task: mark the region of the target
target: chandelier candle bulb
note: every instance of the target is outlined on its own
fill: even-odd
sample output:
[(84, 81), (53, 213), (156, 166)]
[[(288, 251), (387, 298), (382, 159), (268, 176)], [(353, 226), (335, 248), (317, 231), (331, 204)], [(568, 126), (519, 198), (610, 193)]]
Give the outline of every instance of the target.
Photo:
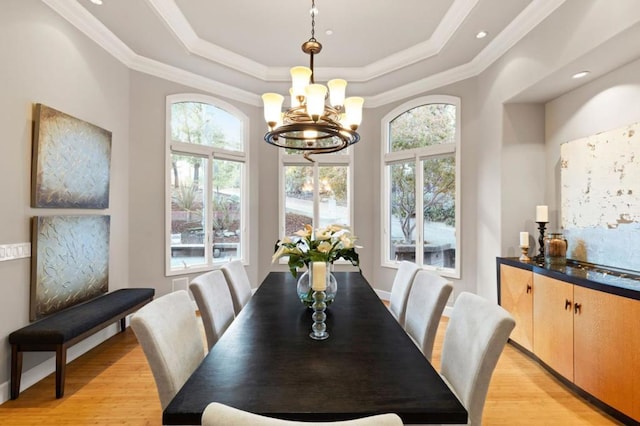
[(290, 72), (292, 80), (292, 92), (295, 97), (299, 100), (305, 98), (305, 89), (309, 82), (312, 74), (312, 70), (310, 68), (302, 66), (297, 66), (290, 69)]
[(362, 97), (350, 97), (345, 100), (345, 106), (346, 124), (353, 130), (357, 129), (360, 124), (362, 120), (362, 111), (364, 100)]
[(277, 123), (281, 122), (281, 114), (282, 104), (285, 98), (281, 95), (276, 93), (264, 93), (262, 97), (264, 105), (264, 116), (265, 120), (271, 128), (277, 127)]
[(312, 274), (313, 278), (312, 283), (312, 289), (315, 291), (326, 291), (326, 275), (327, 271), (325, 262), (312, 262)]
[(335, 107), (342, 107), (344, 104), (347, 81), (342, 79), (332, 79), (334, 80), (329, 80), (327, 84), (329, 88), (330, 100), (330, 104)]
[(536, 222), (545, 222), (545, 223), (549, 222), (548, 217), (548, 206), (544, 205), (539, 205), (537, 206), (536, 207)]
[(528, 232), (520, 232), (520, 247), (529, 247), (529, 236)]
[(305, 91), (307, 102), (307, 114), (314, 120), (312, 121), (317, 121), (323, 114), (325, 105), (324, 102), (327, 92), (327, 88), (320, 84), (311, 84), (306, 86)]

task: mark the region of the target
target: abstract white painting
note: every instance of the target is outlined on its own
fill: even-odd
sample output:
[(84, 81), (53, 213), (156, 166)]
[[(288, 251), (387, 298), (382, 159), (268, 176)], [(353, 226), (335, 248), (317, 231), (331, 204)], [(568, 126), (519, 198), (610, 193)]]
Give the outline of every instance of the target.
[(629, 126), (565, 143), (561, 147), (561, 223), (569, 244), (569, 258), (602, 265), (636, 271), (640, 271), (640, 122)]

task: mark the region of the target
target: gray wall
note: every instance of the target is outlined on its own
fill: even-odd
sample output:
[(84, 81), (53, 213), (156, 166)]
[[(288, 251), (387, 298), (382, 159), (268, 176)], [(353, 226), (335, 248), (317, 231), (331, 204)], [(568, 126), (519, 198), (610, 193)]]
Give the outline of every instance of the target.
[(557, 178), (559, 174), (560, 144), (566, 142), (625, 126), (640, 121), (640, 60), (637, 60), (548, 103), (545, 109), (546, 169), (545, 174), (556, 178), (547, 180), (545, 187), (550, 207), (550, 219), (559, 224), (560, 188)]
[[(129, 208), (130, 226), (129, 242), (130, 246), (130, 286), (149, 286), (155, 288), (158, 296), (172, 291), (172, 280), (184, 277), (194, 278), (191, 274), (165, 276), (165, 131), (166, 97), (171, 94), (204, 92), (138, 72), (131, 72), (130, 107), (131, 111), (130, 130), (130, 204)], [(251, 128), (249, 138), (249, 156), (251, 163), (249, 174), (250, 199), (249, 204), (250, 217), (249, 222), (250, 237), (248, 273), (252, 283), (259, 283), (265, 275), (258, 275), (260, 260), (266, 256), (259, 256), (260, 245), (252, 243), (263, 240), (261, 230), (262, 212), (270, 210), (262, 205), (263, 200), (268, 203), (273, 194), (277, 197), (277, 188), (260, 188), (265, 184), (259, 180), (263, 167), (272, 167), (271, 163), (277, 163), (277, 151), (261, 141), (263, 129), (260, 125), (263, 121), (261, 109), (206, 93), (236, 107), (249, 117)], [(269, 257), (274, 247), (271, 242)]]
[[(613, 9), (608, 2), (588, 0), (565, 3), (552, 15), (532, 31), (478, 77), (478, 107), (475, 118), (479, 124), (476, 136), (479, 145), (474, 159), (478, 172), (474, 182), (477, 204), (464, 207), (474, 209), (478, 228), (475, 236), (464, 233), (464, 238), (475, 238), (477, 256), (476, 293), (495, 301), (497, 294), (495, 257), (518, 253), (518, 231), (529, 231), (532, 236), (538, 236), (534, 227), (535, 206), (541, 204), (554, 205), (555, 191), (559, 184), (555, 176), (544, 169), (552, 166), (554, 160), (549, 157), (545, 143), (544, 121), (542, 117), (542, 106), (534, 101), (528, 101), (535, 88), (550, 88), (555, 79), (569, 79), (576, 70), (570, 65), (586, 53), (582, 39), (607, 40), (616, 30), (615, 25), (602, 25), (602, 22), (633, 22), (640, 6), (637, 2), (621, 1)], [(628, 105), (611, 105), (613, 111), (623, 111)], [(601, 117), (591, 117), (598, 123)], [(552, 119), (547, 112), (544, 119)], [(555, 220), (552, 210), (551, 221)]]
[[(0, 69), (1, 94), (0, 99), (0, 127), (3, 131), (0, 146), (0, 197), (2, 204), (0, 211), (0, 243), (7, 244), (31, 241), (29, 224), (31, 216), (61, 214), (110, 214), (111, 220), (109, 287), (115, 289), (128, 286), (129, 270), (129, 218), (128, 214), (129, 194), (129, 70), (71, 26), (39, 0), (3, 2), (0, 18), (0, 55), (2, 62)], [(110, 195), (110, 207), (105, 210), (59, 210), (30, 208), (32, 109), (33, 103), (42, 103), (112, 131), (112, 149)], [(30, 258), (0, 262), (0, 394), (0, 398), (7, 393), (10, 365), (10, 347), (7, 341), (7, 334), (29, 323)], [(54, 368), (50, 354), (27, 353), (24, 360), (26, 370), (48, 358), (48, 369)], [(70, 358), (101, 339), (100, 334), (78, 345), (69, 354)]]
[[(30, 242), (29, 223), (31, 215), (71, 213), (29, 208), (32, 103), (38, 101), (113, 131), (110, 208), (104, 213), (111, 214), (110, 288), (141, 286), (155, 287), (159, 295), (170, 291), (172, 277), (164, 277), (164, 211), (165, 99), (168, 94), (199, 91), (144, 74), (129, 71), (38, 0), (7, 1), (0, 15), (0, 39), (12, 41), (0, 44), (2, 95), (0, 99), (0, 123), (4, 135), (0, 148), (0, 195), (3, 201), (0, 213), (0, 243)], [(536, 204), (548, 204), (555, 221), (558, 183), (554, 172), (561, 142), (640, 120), (640, 63), (635, 62), (544, 105), (521, 96), (550, 76), (544, 70), (559, 69), (584, 53), (579, 42), (581, 37), (605, 37), (610, 29), (594, 24), (609, 11), (606, 2), (586, 1), (564, 3), (557, 14), (547, 20), (478, 77), (428, 92), (416, 93), (416, 97), (432, 93), (459, 96), (462, 100), (462, 249), (462, 278), (454, 282), (456, 295), (465, 289), (495, 300), (496, 290), (495, 256), (517, 254), (518, 231), (525, 230), (536, 236), (533, 221)], [(254, 286), (271, 270), (287, 270), (285, 265), (271, 265), (270, 258), (278, 233), (278, 151), (262, 141), (264, 129), (261, 109), (221, 98), (242, 110), (251, 120), (250, 149), (250, 225), (251, 238), (248, 271)], [(355, 231), (360, 238), (363, 273), (378, 290), (389, 291), (395, 270), (380, 267), (380, 176), (381, 146), (380, 119), (401, 102), (366, 110), (361, 142), (355, 146)], [(0, 348), (0, 399), (6, 399), (9, 373), (8, 333), (28, 323), (29, 293), (29, 259), (0, 262), (0, 335), (4, 342)], [(24, 361), (27, 370), (46, 358), (44, 374), (54, 370), (50, 356), (28, 354)], [(99, 335), (73, 347), (72, 356), (105, 337)], [(560, 31), (576, 34), (562, 45)]]

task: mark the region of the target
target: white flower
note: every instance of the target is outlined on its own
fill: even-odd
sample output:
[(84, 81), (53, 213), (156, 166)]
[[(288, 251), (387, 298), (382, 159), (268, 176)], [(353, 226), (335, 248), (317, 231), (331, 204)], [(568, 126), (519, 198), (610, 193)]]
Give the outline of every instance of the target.
[(344, 249), (349, 249), (354, 247), (354, 244), (355, 238), (353, 238), (348, 234), (345, 233), (340, 236), (340, 241)]
[(332, 245), (332, 244), (327, 241), (324, 241), (318, 245), (317, 250), (322, 253), (328, 253), (331, 251)]
[(312, 226), (307, 224), (303, 230), (296, 231), (294, 234), (303, 238), (310, 238), (312, 234), (313, 228), (311, 227)]
[(279, 247), (272, 257), (272, 263), (275, 263), (277, 259), (278, 259), (284, 255), (287, 249), (287, 247), (286, 247), (280, 243), (279, 242)]
[(315, 234), (315, 239), (323, 241), (324, 240), (330, 240), (332, 235), (332, 233), (328, 228), (326, 229), (316, 229)]

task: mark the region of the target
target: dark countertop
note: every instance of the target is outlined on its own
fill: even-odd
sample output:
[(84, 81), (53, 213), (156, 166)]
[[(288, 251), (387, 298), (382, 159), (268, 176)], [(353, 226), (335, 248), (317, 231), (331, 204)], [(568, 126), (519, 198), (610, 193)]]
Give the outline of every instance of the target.
[(524, 269), (531, 270), (536, 273), (569, 282), (573, 284), (633, 299), (640, 300), (640, 273), (609, 268), (591, 264), (581, 263), (576, 261), (568, 260), (566, 266), (549, 266), (533, 261), (525, 262), (521, 261), (517, 258), (497, 257), (497, 265), (504, 264)]

